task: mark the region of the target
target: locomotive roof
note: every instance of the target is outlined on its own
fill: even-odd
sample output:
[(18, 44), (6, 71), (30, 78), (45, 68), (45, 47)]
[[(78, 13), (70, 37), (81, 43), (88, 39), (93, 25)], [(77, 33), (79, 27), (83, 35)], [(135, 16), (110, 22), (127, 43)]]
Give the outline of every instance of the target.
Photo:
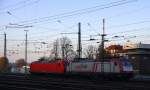
[(54, 60), (49, 60), (39, 61), (35, 61), (31, 63), (54, 63), (60, 61), (64, 61), (61, 59), (58, 59)]
[[(76, 59), (73, 61), (71, 62), (100, 62), (100, 60), (95, 60), (84, 58), (79, 58), (81, 59)], [(109, 59), (104, 59), (104, 61), (112, 61)]]

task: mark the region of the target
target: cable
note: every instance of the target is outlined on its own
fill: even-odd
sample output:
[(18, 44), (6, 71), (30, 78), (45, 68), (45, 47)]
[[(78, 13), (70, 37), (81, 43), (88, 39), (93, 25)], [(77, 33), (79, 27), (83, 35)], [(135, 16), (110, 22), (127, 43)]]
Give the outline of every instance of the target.
[(93, 27), (92, 26), (90, 23), (87, 23), (88, 26), (91, 30), (92, 28), (92, 31), (96, 32), (96, 29)]
[[(61, 34), (56, 34), (54, 35), (46, 35), (45, 37), (41, 35), (38, 36), (39, 37), (46, 38), (49, 37), (47, 38), (53, 37), (55, 37)], [(37, 37), (37, 36), (29, 36), (27, 37), (32, 38)]]
[(126, 32), (130, 33), (128, 32), (140, 31), (144, 29), (150, 30), (150, 27), (148, 27), (144, 28), (146, 27), (143, 28), (133, 29), (120, 32), (113, 33), (107, 34), (109, 35), (113, 35), (121, 33), (126, 33)]
[[(150, 35), (150, 34), (146, 35), (145, 34), (143, 35), (133, 36), (127, 37), (126, 40), (132, 39), (137, 38), (143, 38), (141, 37), (145, 38), (143, 37), (149, 37)], [(125, 40), (126, 39), (118, 39), (116, 40), (108, 40), (111, 41), (118, 41)]]
[(27, 24), (32, 24), (39, 23), (51, 20), (55, 20), (56, 19), (70, 17), (75, 15), (79, 15), (87, 13), (90, 13), (104, 9), (109, 8), (116, 6), (122, 5), (133, 2), (138, 1), (136, 0), (119, 0), (121, 1), (112, 2), (108, 4), (101, 5), (89, 8), (78, 10), (77, 10), (70, 12), (60, 14), (56, 15), (48, 16), (49, 17), (44, 17), (36, 19), (29, 20), (20, 22), (20, 23)]
[(115, 25), (108, 27), (107, 26), (108, 29), (117, 28), (124, 27), (132, 25), (141, 24), (145, 23), (150, 22), (150, 20), (144, 20), (146, 21), (142, 21), (130, 23), (127, 24)]
[(38, 27), (40, 26), (36, 27), (38, 26), (34, 27), (35, 28), (39, 29), (39, 28), (47, 30), (45, 31), (33, 33), (30, 34), (34, 34), (34, 35), (46, 33), (47, 35), (48, 32), (52, 32), (49, 30), (54, 30), (54, 31), (59, 29), (46, 28), (47, 27)]
[(63, 32), (67, 31), (67, 29), (73, 29), (71, 28), (77, 27), (77, 24), (70, 26), (69, 27), (64, 24), (63, 23), (61, 20), (56, 21), (63, 26), (65, 29), (66, 27), (66, 30), (63, 30)]
[(139, 11), (143, 11), (143, 10), (148, 8), (149, 10), (150, 7), (148, 6), (138, 9), (136, 9), (129, 11), (118, 14), (107, 17), (105, 17), (109, 19), (116, 18), (117, 17), (118, 19), (118, 17), (124, 15), (122, 16), (127, 15), (139, 12)]
[(14, 7), (15, 6), (16, 7), (18, 5), (26, 3), (27, 2), (31, 0), (23, 0), (25, 1), (18, 2), (12, 5), (6, 6), (2, 8), (0, 8), (0, 10), (3, 10)]
[[(24, 8), (25, 7), (39, 2), (41, 0), (37, 0), (33, 1), (31, 0), (32, 2), (27, 3), (29, 2), (25, 1), (24, 0), (25, 4), (24, 2), (23, 5), (13, 8), (12, 7), (8, 10), (2, 11), (1, 10), (0, 14), (7, 13), (9, 11), (9, 12), (12, 11)], [(27, 0), (29, 1), (30, 1), (30, 0)]]
[[(110, 19), (118, 17), (117, 18), (120, 16), (128, 15), (133, 13), (137, 13), (139, 11), (143, 11), (145, 9), (149, 9), (150, 7), (148, 6), (144, 7), (143, 7), (139, 9), (140, 8), (132, 10), (125, 12), (117, 14), (110, 16), (104, 18), (106, 18), (110, 20)], [(97, 19), (99, 20), (91, 20), (87, 22), (99, 22), (101, 20)]]
[[(134, 32), (134, 35), (136, 31), (137, 32), (144, 30), (150, 30), (150, 27), (145, 27), (143, 28), (133, 29), (120, 32), (112, 33), (106, 34), (110, 36), (114, 35), (121, 33), (123, 34), (124, 33), (130, 33), (131, 35), (131, 32)], [(109, 39), (115, 37), (115, 36), (107, 38), (105, 39)], [(116, 36), (118, 38), (120, 38), (120, 36)], [(97, 35), (95, 36), (99, 36), (101, 35)]]
[(20, 20), (20, 18), (12, 14), (11, 12), (7, 11), (7, 14), (15, 18), (15, 19)]

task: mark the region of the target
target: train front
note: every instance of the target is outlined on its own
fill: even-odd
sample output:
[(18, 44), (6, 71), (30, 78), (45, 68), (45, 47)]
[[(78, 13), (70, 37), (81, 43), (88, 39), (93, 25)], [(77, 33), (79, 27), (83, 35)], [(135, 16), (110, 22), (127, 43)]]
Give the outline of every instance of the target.
[(129, 78), (130, 76), (130, 78), (134, 76), (133, 66), (129, 60), (130, 59), (123, 58), (122, 61), (122, 68), (121, 72), (127, 77)]

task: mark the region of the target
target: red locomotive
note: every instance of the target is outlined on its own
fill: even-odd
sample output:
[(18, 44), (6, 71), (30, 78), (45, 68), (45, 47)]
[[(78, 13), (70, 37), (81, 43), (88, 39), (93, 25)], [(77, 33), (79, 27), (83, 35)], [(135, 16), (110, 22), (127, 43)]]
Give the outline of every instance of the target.
[(40, 61), (32, 62), (30, 65), (30, 73), (41, 73), (58, 74), (67, 74), (74, 75), (72, 74), (79, 75), (92, 75), (99, 76), (99, 77), (103, 75), (104, 76), (114, 76), (125, 77), (129, 78), (133, 76), (133, 68), (131, 64), (128, 60), (129, 59), (117, 59), (105, 60), (105, 62), (96, 61), (90, 60), (84, 60), (82, 59), (69, 62), (67, 62), (63, 60), (59, 59), (61, 60), (50, 61), (46, 62), (44, 61)]
[(65, 71), (64, 61), (62, 60), (58, 60), (49, 62), (41, 61), (37, 61), (30, 64), (30, 72), (33, 73), (52, 73), (63, 74)]

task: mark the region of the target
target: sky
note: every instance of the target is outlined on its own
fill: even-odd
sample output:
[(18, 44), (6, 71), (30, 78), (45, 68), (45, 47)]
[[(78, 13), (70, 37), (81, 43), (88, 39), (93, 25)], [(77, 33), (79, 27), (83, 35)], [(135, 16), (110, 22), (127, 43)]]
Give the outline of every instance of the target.
[[(106, 46), (113, 44), (119, 44), (123, 45), (127, 43), (138, 43), (140, 42), (150, 44), (150, 38), (149, 40), (150, 32), (150, 15), (149, 11), (150, 7), (150, 0), (0, 0), (0, 56), (3, 56), (4, 40), (4, 31), (7, 35), (7, 55), (11, 62), (15, 62), (15, 60), (20, 58), (24, 58), (25, 38), (25, 31), (23, 30), (28, 30), (28, 38), (29, 42), (28, 49), (28, 63), (36, 60), (42, 56), (49, 56), (50, 50), (52, 47), (53, 43), (56, 39), (61, 37), (66, 36), (71, 39), (75, 50), (77, 46), (77, 34), (60, 34), (63, 33), (71, 33), (78, 32), (78, 23), (81, 22), (82, 44), (83, 49), (89, 45), (93, 45), (97, 46), (100, 44), (96, 43), (102, 38), (98, 35), (102, 33), (102, 19), (105, 18), (105, 31), (107, 35), (106, 38), (110, 41), (106, 43)], [(17, 28), (16, 25), (33, 26), (26, 28)], [(91, 35), (92, 38), (99, 39), (96, 41), (88, 41)], [(37, 42), (46, 42), (46, 45)], [(115, 36), (120, 36), (116, 39)]]

